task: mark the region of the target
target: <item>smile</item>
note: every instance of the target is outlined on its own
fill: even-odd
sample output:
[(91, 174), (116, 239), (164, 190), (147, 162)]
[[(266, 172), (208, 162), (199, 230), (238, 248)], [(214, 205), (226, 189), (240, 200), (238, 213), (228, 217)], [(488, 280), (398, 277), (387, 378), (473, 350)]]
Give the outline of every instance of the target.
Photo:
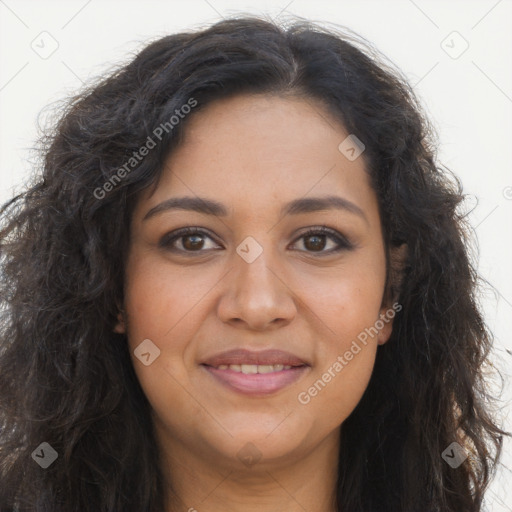
[(265, 365), (243, 364), (242, 365), (236, 364), (232, 364), (228, 365), (224, 364), (218, 366), (217, 369), (222, 370), (233, 370), (231, 371), (247, 374), (257, 374), (255, 373), (264, 374), (278, 372), (283, 370), (288, 370), (293, 367), (289, 365), (278, 364), (272, 365)]
[(263, 396), (277, 392), (296, 382), (311, 368), (307, 365), (295, 366), (278, 364), (274, 365), (244, 365), (231, 364), (229, 365), (220, 365), (217, 367), (205, 365), (201, 365), (213, 378), (215, 383), (221, 384), (223, 387), (242, 394), (254, 396)]

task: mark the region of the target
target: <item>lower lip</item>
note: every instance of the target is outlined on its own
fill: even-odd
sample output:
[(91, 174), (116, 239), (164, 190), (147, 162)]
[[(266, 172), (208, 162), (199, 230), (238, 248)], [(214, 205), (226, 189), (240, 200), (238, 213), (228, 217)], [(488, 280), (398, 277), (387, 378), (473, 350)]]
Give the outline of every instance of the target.
[(297, 381), (308, 370), (308, 366), (293, 367), (285, 370), (263, 374), (246, 374), (227, 369), (223, 370), (206, 365), (202, 365), (212, 376), (228, 387), (241, 393), (249, 395), (265, 395), (274, 393)]

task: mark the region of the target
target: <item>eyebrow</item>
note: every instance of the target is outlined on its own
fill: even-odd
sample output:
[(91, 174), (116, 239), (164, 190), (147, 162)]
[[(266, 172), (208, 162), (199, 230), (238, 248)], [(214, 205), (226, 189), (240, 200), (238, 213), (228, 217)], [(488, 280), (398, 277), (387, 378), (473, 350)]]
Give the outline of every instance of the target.
[[(302, 198), (294, 200), (284, 205), (281, 209), (280, 216), (291, 215), (295, 215), (336, 209), (350, 212), (359, 216), (367, 222), (369, 221), (361, 208), (352, 202), (339, 196), (330, 195), (323, 197)], [(148, 211), (142, 220), (146, 220), (158, 214), (166, 211), (179, 210), (193, 211), (204, 214), (222, 217), (228, 216), (228, 209), (221, 203), (217, 201), (205, 198), (187, 196), (170, 198), (160, 203)]]

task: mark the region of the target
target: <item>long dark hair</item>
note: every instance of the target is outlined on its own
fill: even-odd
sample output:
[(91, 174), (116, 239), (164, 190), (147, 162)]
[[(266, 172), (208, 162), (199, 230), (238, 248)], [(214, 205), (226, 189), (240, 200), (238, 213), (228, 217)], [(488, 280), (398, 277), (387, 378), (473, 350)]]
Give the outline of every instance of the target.
[[(378, 349), (375, 368), (365, 394), (342, 428), (336, 508), (345, 512), (478, 512), (499, 456), (503, 432), (492, 417), (483, 369), (493, 342), (476, 303), (478, 277), (471, 263), (466, 222), (458, 207), (463, 198), (460, 182), (435, 161), (434, 134), (405, 78), (365, 42), (348, 31), (328, 30), (301, 20), (282, 27), (260, 18), (228, 19), (203, 30), (164, 37), (149, 44), (132, 60), (68, 101), (52, 131), (42, 138), (42, 166), (28, 189), (4, 205), (1, 211), (0, 440), (0, 509), (61, 512), (163, 511), (164, 483), (147, 400), (134, 373), (125, 336), (112, 332), (123, 297), (124, 259), (129, 244), (129, 219), (139, 192), (156, 182), (170, 151), (179, 144), (189, 116), (217, 99), (243, 93), (288, 95), (317, 100), (366, 146), (365, 160), (378, 199), (387, 249), (407, 243), (408, 252), (399, 298), (403, 310), (396, 316), (391, 339)], [(454, 441), (470, 456), (455, 469), (441, 455)], [(34, 452), (46, 448), (47, 442), (59, 456), (46, 470), (37, 465)], [(140, 162), (130, 160), (150, 139), (156, 144)]]

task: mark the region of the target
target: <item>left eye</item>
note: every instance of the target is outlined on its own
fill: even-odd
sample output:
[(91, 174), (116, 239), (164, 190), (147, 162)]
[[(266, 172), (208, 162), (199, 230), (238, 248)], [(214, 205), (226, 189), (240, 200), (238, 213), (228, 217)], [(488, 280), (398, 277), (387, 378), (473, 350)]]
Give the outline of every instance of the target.
[[(353, 245), (342, 235), (336, 231), (323, 226), (319, 228), (312, 229), (301, 235), (297, 240), (302, 240), (302, 243), (307, 252), (328, 253), (332, 253), (344, 250), (349, 250), (353, 248)], [(327, 240), (335, 241), (328, 250), (325, 250), (328, 245)]]
[[(221, 248), (206, 231), (195, 228), (185, 228), (165, 235), (160, 242), (159, 245), (164, 248), (176, 252), (197, 253)], [(352, 249), (353, 245), (342, 235), (336, 231), (325, 227), (312, 229), (302, 235), (291, 245), (295, 245), (300, 239), (304, 249), (299, 249), (307, 252), (324, 253), (330, 253)], [(205, 242), (207, 238), (213, 243), (209, 248)], [(330, 248), (328, 241), (331, 241)]]

